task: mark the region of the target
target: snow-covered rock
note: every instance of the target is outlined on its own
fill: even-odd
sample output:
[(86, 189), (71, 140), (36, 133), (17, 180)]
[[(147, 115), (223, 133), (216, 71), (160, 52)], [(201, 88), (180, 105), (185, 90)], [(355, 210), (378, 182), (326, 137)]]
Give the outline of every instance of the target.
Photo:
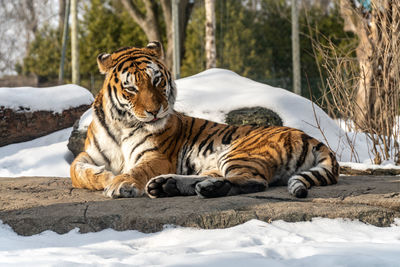
[(84, 88), (74, 85), (66, 85), (62, 86), (43, 88), (24, 87), (18, 88), (0, 88), (0, 146), (20, 142), (31, 140), (38, 137), (43, 136), (58, 130), (71, 127), (74, 123), (89, 107), (93, 100), (91, 93)]

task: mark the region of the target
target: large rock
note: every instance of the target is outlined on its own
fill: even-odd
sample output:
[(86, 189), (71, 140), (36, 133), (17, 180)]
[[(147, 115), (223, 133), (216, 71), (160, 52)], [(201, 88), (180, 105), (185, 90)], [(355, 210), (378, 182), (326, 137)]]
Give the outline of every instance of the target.
[(36, 111), (32, 112), (27, 108), (21, 107), (20, 110), (15, 110), (1, 106), (0, 107), (0, 146), (19, 142), (28, 141), (68, 127), (71, 127), (74, 123), (90, 106), (88, 105), (80, 105), (80, 106), (64, 110), (60, 113), (51, 111)]
[(195, 196), (191, 197), (179, 197), (156, 199), (150, 199), (146, 197), (131, 199), (110, 199), (103, 196), (101, 191), (94, 192), (82, 189), (73, 189), (69, 178), (4, 178), (0, 180), (0, 220), (4, 223), (10, 225), (19, 235), (32, 235), (47, 230), (51, 230), (60, 233), (65, 233), (75, 228), (79, 228), (81, 232), (94, 232), (109, 228), (120, 230), (138, 230), (144, 232), (153, 232), (162, 230), (165, 224), (204, 228), (224, 228), (234, 226), (252, 219), (257, 219), (268, 222), (275, 220), (284, 220), (290, 222), (306, 221), (315, 217), (355, 219), (378, 226), (388, 226), (394, 222), (395, 218), (400, 218), (400, 197), (398, 185), (400, 178), (395, 176), (387, 177), (379, 177), (357, 176), (349, 177), (341, 176), (338, 184), (324, 187), (315, 187), (310, 190), (308, 199), (297, 199), (289, 195), (286, 187), (273, 187), (263, 192), (258, 193), (211, 199), (202, 199)]
[(272, 111), (266, 108), (260, 107), (252, 107), (250, 108), (244, 108), (230, 111), (226, 116), (225, 121), (228, 124), (239, 126), (242, 125), (270, 126), (274, 125), (277, 126), (282, 126), (283, 124), (282, 120), (279, 115)]
[(87, 128), (85, 129), (80, 129), (79, 126), (79, 119), (73, 124), (73, 129), (69, 138), (67, 146), (69, 150), (73, 153), (74, 157), (78, 156), (78, 154), (84, 150), (84, 146), (87, 134)]

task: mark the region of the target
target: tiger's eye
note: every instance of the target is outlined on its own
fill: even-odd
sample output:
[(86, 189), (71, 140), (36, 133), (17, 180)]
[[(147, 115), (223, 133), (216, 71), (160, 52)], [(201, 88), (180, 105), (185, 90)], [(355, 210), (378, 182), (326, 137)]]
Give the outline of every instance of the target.
[(129, 87), (124, 87), (125, 90), (130, 93), (137, 93), (138, 92), (137, 88), (136, 88), (133, 86), (127, 86)]

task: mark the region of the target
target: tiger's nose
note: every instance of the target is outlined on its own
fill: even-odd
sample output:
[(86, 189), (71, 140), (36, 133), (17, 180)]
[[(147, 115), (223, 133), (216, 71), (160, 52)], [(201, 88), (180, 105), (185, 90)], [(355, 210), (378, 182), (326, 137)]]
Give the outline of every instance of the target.
[(160, 109), (156, 110), (146, 110), (146, 112), (153, 115), (154, 117), (158, 114), (159, 110)]

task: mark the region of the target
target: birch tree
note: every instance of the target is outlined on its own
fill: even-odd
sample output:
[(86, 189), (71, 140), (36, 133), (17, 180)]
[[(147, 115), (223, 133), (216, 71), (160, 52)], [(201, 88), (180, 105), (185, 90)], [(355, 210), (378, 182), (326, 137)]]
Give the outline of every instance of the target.
[(205, 0), (205, 12), (206, 16), (205, 27), (205, 40), (206, 62), (206, 67), (207, 69), (216, 67), (216, 51), (215, 30), (216, 26), (215, 11), (215, 0)]

